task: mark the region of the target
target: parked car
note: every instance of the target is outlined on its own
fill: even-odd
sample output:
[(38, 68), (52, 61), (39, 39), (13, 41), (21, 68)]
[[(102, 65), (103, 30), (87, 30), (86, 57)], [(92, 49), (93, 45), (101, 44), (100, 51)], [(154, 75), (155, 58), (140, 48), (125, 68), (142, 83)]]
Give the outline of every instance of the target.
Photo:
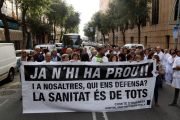
[(3, 79), (7, 79), (9, 81), (13, 81), (14, 79), (14, 75), (16, 68), (16, 57), (15, 53), (14, 44), (12, 43), (0, 43), (0, 49), (1, 53), (0, 62), (0, 81), (5, 80)]
[(55, 45), (53, 44), (40, 44), (42, 45), (37, 45), (36, 44), (35, 49), (38, 48), (42, 49), (43, 48), (48, 49), (51, 53), (54, 48), (55, 50)]
[(82, 45), (87, 46), (89, 46), (89, 41), (88, 40), (84, 40), (82, 43)]
[(55, 48), (56, 48), (58, 53), (60, 53), (61, 52), (63, 48), (63, 44), (61, 43), (55, 43)]
[[(130, 49), (135, 47), (136, 45), (137, 48), (142, 49), (144, 50), (145, 49), (143, 44), (127, 44), (123, 46), (125, 47), (124, 48)], [(135, 48), (135, 49), (136, 49), (136, 48)]]

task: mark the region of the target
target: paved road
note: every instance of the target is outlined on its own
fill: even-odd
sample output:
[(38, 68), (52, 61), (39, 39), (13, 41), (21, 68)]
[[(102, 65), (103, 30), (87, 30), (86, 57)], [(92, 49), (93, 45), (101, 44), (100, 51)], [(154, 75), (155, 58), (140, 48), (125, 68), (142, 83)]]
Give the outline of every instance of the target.
[(14, 82), (8, 83), (5, 81), (0, 82), (0, 120), (121, 120), (171, 120), (180, 120), (180, 100), (177, 101), (179, 101), (178, 106), (172, 107), (168, 106), (168, 105), (172, 100), (174, 92), (174, 90), (172, 87), (165, 85), (164, 86), (162, 90), (159, 90), (159, 101), (160, 107), (156, 107), (153, 103), (153, 105), (151, 109), (147, 109), (131, 111), (117, 112), (105, 113), (99, 112), (101, 113), (90, 113), (92, 112), (86, 113), (67, 113), (47, 114), (22, 114), (22, 101), (20, 100), (21, 92), (21, 88), (19, 80), (19, 75), (17, 72), (15, 78)]

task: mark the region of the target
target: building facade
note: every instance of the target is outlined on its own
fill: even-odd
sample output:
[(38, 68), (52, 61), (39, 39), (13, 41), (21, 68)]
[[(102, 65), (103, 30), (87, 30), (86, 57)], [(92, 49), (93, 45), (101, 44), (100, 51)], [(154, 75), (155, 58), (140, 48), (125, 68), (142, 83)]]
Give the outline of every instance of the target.
[[(152, 0), (152, 3), (148, 5), (151, 7), (150, 22), (147, 22), (141, 26), (141, 39), (140, 43), (144, 45), (145, 46), (149, 45), (152, 47), (162, 46), (161, 47), (161, 48), (166, 49), (174, 49), (175, 47), (175, 40), (173, 37), (173, 27), (174, 29), (175, 25), (168, 25), (169, 20), (171, 12), (173, 6), (174, 0)], [(131, 43), (138, 43), (138, 29), (136, 25), (133, 29), (128, 28), (125, 33), (126, 43), (126, 44)], [(118, 40), (116, 41), (115, 39), (115, 44), (121, 47), (124, 46), (122, 31), (119, 28), (115, 30), (115, 36), (118, 36)], [(176, 5), (173, 18), (172, 23), (176, 23), (177, 15), (178, 5)], [(112, 33), (110, 30), (109, 37), (110, 42), (112, 45), (113, 41)], [(178, 48), (180, 48), (180, 40), (178, 40)], [(180, 37), (180, 30), (179, 32), (179, 39)], [(109, 1), (110, 2), (114, 0)]]
[[(2, 13), (6, 15), (6, 19), (8, 23), (10, 37), (11, 43), (14, 43), (15, 49), (20, 49), (22, 44), (23, 39), (23, 35), (21, 21), (22, 15), (20, 10), (16, 5), (14, 0), (11, 0), (11, 3), (9, 0), (5, 0), (3, 4), (3, 6), (1, 10), (2, 10)], [(4, 32), (4, 26), (2, 20), (0, 20), (0, 42), (2, 43), (6, 42)]]

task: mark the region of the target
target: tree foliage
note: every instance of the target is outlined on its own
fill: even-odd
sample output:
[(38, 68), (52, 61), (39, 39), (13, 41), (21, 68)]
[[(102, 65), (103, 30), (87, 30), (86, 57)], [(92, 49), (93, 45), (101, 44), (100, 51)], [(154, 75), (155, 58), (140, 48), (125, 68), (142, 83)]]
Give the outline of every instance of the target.
[[(84, 31), (84, 35), (90, 38), (94, 39), (95, 33), (95, 26), (94, 21), (89, 21), (89, 22), (85, 24), (83, 31)], [(93, 32), (90, 31), (90, 27), (93, 27)]]

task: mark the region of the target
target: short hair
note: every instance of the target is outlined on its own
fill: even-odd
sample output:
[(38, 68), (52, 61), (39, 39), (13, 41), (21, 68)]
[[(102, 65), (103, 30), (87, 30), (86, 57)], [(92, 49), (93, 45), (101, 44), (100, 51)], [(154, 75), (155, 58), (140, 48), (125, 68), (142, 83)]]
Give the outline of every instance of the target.
[(119, 53), (119, 57), (121, 57), (121, 60), (119, 61), (126, 61), (125, 55), (121, 53), (120, 55)]
[(69, 53), (73, 50), (71, 48), (67, 48), (66, 53), (69, 54), (71, 54)]
[(96, 50), (99, 52), (103, 50), (104, 49), (101, 47)]
[(56, 50), (57, 52), (57, 49), (53, 49), (52, 51)]
[(116, 61), (118, 61), (118, 58), (116, 54), (114, 54), (110, 56), (109, 61), (112, 62), (112, 59), (115, 55), (116, 57)]
[(127, 61), (129, 61), (132, 57), (131, 53), (130, 55), (129, 53), (127, 56)]
[(113, 50), (109, 50), (111, 51), (109, 53), (113, 52)]
[(72, 60), (74, 56), (77, 55), (78, 57), (78, 61), (80, 58), (80, 57), (78, 53), (77, 52), (73, 52), (71, 56), (71, 58)]
[(64, 60), (67, 56), (69, 59), (69, 55), (67, 54), (63, 54), (62, 56), (62, 60)]
[(174, 55), (178, 53), (174, 52), (171, 54)]
[(141, 58), (141, 56), (140, 55), (136, 55), (135, 59)]
[(97, 54), (97, 50), (95, 50), (91, 51), (92, 56), (93, 55), (96, 55)]
[(30, 59), (35, 57), (32, 56), (29, 56), (27, 60), (28, 61), (32, 60)]
[(109, 59), (111, 55), (109, 54), (108, 54), (105, 56)]
[(89, 61), (89, 56), (86, 52), (85, 54), (82, 54), (81, 59), (81, 61), (85, 62)]

